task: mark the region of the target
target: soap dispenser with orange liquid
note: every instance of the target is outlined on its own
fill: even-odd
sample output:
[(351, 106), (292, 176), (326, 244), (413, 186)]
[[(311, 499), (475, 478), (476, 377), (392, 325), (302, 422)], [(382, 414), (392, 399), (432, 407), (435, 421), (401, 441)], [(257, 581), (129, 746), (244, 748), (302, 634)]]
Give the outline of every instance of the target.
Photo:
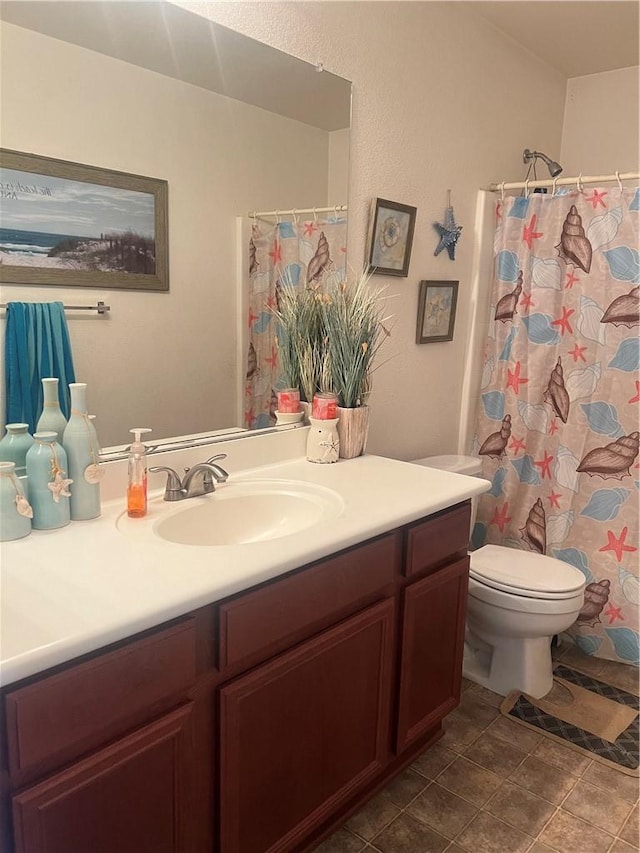
[(147, 453), (145, 445), (140, 440), (141, 435), (151, 432), (151, 428), (136, 428), (129, 431), (134, 434), (134, 441), (131, 445), (128, 462), (127, 515), (132, 518), (143, 518), (147, 513)]

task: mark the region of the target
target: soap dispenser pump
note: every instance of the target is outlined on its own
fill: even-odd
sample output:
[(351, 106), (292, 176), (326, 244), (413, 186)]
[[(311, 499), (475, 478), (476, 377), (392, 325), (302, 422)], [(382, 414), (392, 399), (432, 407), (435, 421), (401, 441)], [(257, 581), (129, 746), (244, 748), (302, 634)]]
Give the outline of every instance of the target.
[(129, 431), (134, 434), (134, 442), (131, 444), (128, 463), (127, 513), (130, 518), (143, 518), (147, 512), (147, 451), (145, 446), (141, 441), (141, 435), (151, 432), (151, 428), (136, 428)]

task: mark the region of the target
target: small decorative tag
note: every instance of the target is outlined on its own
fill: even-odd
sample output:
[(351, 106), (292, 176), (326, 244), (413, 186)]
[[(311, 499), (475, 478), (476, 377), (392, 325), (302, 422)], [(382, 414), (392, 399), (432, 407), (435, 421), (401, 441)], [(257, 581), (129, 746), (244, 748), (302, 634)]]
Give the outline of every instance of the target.
[(31, 506), (26, 498), (22, 495), (18, 494), (15, 499), (16, 507), (18, 514), (24, 517), (33, 518), (33, 511)]
[(84, 472), (84, 479), (91, 484), (97, 484), (103, 479), (105, 472), (98, 463), (91, 463), (86, 468)]

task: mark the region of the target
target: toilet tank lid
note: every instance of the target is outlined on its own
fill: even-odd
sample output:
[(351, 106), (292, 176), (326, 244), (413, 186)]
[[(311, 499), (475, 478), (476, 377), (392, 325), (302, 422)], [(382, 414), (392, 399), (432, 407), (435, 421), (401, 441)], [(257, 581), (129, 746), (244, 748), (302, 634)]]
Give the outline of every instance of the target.
[(414, 460), (414, 464), (417, 464), (438, 469), (471, 476), (480, 474), (482, 464), (482, 460), (477, 457), (452, 454), (446, 455), (430, 456)]
[(545, 594), (557, 595), (576, 592), (584, 586), (585, 580), (583, 573), (570, 564), (557, 559), (531, 552), (497, 545), (487, 545), (471, 553), (470, 575), (481, 582), (503, 589), (510, 588), (524, 595), (529, 591), (534, 595)]

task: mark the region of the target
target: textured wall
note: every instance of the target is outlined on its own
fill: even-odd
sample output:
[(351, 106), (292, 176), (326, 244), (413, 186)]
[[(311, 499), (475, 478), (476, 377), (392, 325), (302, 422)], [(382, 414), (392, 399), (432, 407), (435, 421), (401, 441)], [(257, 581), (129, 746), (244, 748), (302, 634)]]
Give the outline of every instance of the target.
[[(182, 2), (178, 4), (311, 62), (323, 61), (325, 68), (353, 81), (352, 153), (350, 191), (349, 258), (354, 268), (363, 265), (370, 200), (378, 196), (417, 206), (418, 214), (409, 276), (405, 279), (375, 277), (380, 284), (389, 284), (390, 308), (396, 316), (392, 336), (380, 361), (389, 360), (375, 373), (369, 451), (405, 459), (456, 450), (469, 315), (476, 189), (495, 180), (523, 178), (522, 150), (526, 147), (559, 152), (565, 94), (564, 78), (480, 18), (450, 2)], [(414, 343), (419, 282), (423, 279), (459, 279), (459, 304), (454, 342), (418, 346)], [(443, 218), (447, 188), (452, 189), (457, 220), (465, 228), (454, 263), (444, 253), (434, 259), (436, 241), (432, 223)]]
[(639, 78), (640, 67), (629, 68), (573, 78), (568, 80), (560, 160), (566, 175), (571, 176), (581, 173), (594, 175), (638, 171), (640, 163), (639, 114), (640, 95)]

